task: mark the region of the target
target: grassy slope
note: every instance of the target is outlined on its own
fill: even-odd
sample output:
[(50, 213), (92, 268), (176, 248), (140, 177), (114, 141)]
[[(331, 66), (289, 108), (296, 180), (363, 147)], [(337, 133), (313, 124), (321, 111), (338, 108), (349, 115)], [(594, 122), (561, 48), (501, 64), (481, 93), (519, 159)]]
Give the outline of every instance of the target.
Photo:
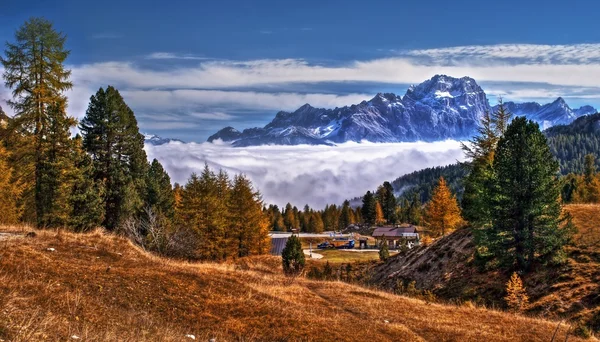
[[(38, 237), (6, 240), (0, 241), (0, 339), (15, 341), (48, 340), (66, 340), (75, 334), (85, 341), (183, 341), (185, 334), (193, 334), (201, 341), (213, 337), (219, 341), (242, 340), (247, 341), (336, 340), (419, 341), (550, 341), (556, 323), (475, 308), (438, 305), (338, 282), (317, 282), (301, 279), (291, 282), (280, 275), (279, 259), (273, 257), (251, 258), (232, 264), (189, 264), (161, 259), (141, 251), (123, 239), (98, 232), (82, 235), (59, 232), (38, 232)], [(564, 340), (566, 329), (560, 328), (558, 340)], [(46, 249), (55, 248), (55, 253)]]
[[(573, 215), (573, 220), (579, 230), (575, 238), (575, 244), (567, 249), (569, 257), (567, 265), (557, 267), (547, 267), (537, 264), (534, 271), (523, 278), (530, 298), (529, 312), (553, 318), (567, 318), (571, 320), (581, 320), (596, 329), (600, 329), (599, 322), (593, 316), (600, 317), (600, 205), (568, 205), (565, 209)], [(440, 298), (477, 301), (497, 306), (503, 305), (502, 297), (505, 293), (505, 284), (511, 274), (494, 271), (480, 272), (473, 262), (474, 247), (472, 241), (472, 235), (469, 230), (462, 230), (441, 239), (429, 247), (412, 250), (407, 254), (391, 258), (385, 265), (378, 265), (373, 268), (371, 281), (388, 288), (395, 288), (400, 280), (408, 281), (415, 280), (418, 288), (433, 290)]]

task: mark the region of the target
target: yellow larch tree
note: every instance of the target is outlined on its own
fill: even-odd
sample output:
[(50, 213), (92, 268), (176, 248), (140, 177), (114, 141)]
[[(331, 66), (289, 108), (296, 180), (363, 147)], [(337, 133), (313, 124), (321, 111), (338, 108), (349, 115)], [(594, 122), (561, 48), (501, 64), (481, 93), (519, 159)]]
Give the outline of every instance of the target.
[(432, 197), (427, 206), (426, 217), (426, 222), (433, 236), (442, 236), (456, 229), (456, 228), (462, 221), (461, 212), (455, 196), (451, 192), (444, 178), (442, 176), (439, 181), (438, 186), (434, 189)]

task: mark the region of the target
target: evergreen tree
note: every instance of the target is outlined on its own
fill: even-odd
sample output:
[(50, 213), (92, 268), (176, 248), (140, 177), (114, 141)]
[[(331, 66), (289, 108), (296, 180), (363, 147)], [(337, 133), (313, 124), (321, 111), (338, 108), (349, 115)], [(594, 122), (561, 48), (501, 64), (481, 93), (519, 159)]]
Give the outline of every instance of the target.
[(69, 226), (78, 231), (87, 231), (98, 227), (102, 224), (104, 217), (104, 207), (103, 205), (104, 191), (103, 183), (99, 181), (94, 181), (94, 170), (93, 163), (90, 156), (86, 154), (83, 150), (81, 137), (78, 135), (74, 140), (75, 145), (74, 156), (76, 171), (73, 181), (69, 202), (72, 209), (69, 220)]
[[(562, 208), (559, 201), (560, 185), (557, 178), (558, 164), (552, 155), (546, 141), (537, 124), (522, 117), (517, 117), (508, 127), (504, 135), (499, 141), (493, 165), (496, 175), (491, 195), (493, 199), (491, 212), (492, 224), (490, 228), (485, 230), (487, 237), (484, 245), (502, 266), (513, 267), (527, 271), (535, 260), (546, 261), (563, 257), (563, 246), (569, 241), (571, 230), (570, 219), (561, 217)], [(566, 228), (560, 227), (566, 222)]]
[[(60, 194), (66, 186), (62, 179), (54, 179), (66, 173), (62, 168), (59, 160), (61, 156), (55, 154), (68, 154), (68, 147), (56, 144), (58, 137), (72, 126), (74, 121), (66, 116), (64, 109), (67, 101), (63, 93), (71, 88), (72, 84), (69, 80), (71, 71), (66, 69), (63, 64), (70, 53), (64, 47), (66, 36), (54, 30), (52, 23), (42, 18), (31, 18), (15, 32), (15, 43), (6, 43), (5, 58), (0, 58), (4, 71), (3, 76), (7, 87), (12, 90), (13, 100), (8, 102), (15, 112), (10, 129), (20, 144), (15, 150), (16, 169), (21, 170), (16, 176), (21, 184), (28, 188), (24, 193), (24, 202), (34, 214), (27, 217), (35, 220), (38, 226), (60, 224), (65, 222), (65, 196), (53, 197), (53, 195)], [(54, 147), (54, 151), (46, 151), (50, 147)]]
[(389, 248), (388, 243), (385, 239), (381, 241), (379, 251), (379, 258), (380, 260), (385, 262), (389, 257)]
[(442, 236), (454, 230), (462, 220), (456, 197), (452, 194), (443, 177), (441, 177), (438, 186), (434, 189), (433, 196), (427, 207), (427, 223), (431, 230), (432, 235), (437, 236)]
[(396, 205), (397, 207), (396, 199), (394, 195), (394, 191), (392, 186), (390, 182), (386, 181), (383, 185), (379, 187), (376, 193), (377, 200), (380, 203), (384, 219), (388, 223), (394, 223), (397, 221), (396, 214)]
[(89, 106), (84, 117), (79, 126), (83, 136), (83, 145), (85, 149), (92, 157), (95, 171), (94, 180), (103, 182), (105, 189), (105, 217), (103, 225), (109, 229), (116, 229), (125, 219), (139, 214), (144, 204), (148, 164), (144, 148), (144, 137), (139, 132), (137, 121), (132, 110), (128, 107), (119, 93), (114, 87), (110, 86), (105, 90), (100, 88), (96, 94), (91, 97)]
[(304, 268), (305, 264), (305, 257), (302, 248), (300, 240), (296, 235), (292, 235), (286, 242), (286, 244), (282, 252), (282, 261), (284, 273), (287, 275), (297, 275), (301, 273)]
[(361, 212), (364, 223), (371, 225), (375, 224), (376, 214), (376, 199), (370, 191), (366, 191), (368, 192), (363, 196)]
[(151, 208), (153, 212), (170, 220), (174, 218), (175, 200), (174, 193), (171, 184), (170, 178), (168, 174), (157, 159), (154, 159), (148, 169), (147, 179), (146, 182), (147, 190), (145, 204)]
[(284, 226), (285, 226), (287, 231), (291, 231), (292, 228), (294, 228), (294, 220), (295, 222), (294, 215), (292, 205), (289, 203), (287, 203), (284, 212), (283, 216), (283, 220)]
[(340, 218), (338, 224), (338, 230), (342, 230), (349, 226), (349, 225), (353, 223), (352, 217), (352, 209), (350, 206), (350, 202), (346, 199), (343, 203), (341, 211)]

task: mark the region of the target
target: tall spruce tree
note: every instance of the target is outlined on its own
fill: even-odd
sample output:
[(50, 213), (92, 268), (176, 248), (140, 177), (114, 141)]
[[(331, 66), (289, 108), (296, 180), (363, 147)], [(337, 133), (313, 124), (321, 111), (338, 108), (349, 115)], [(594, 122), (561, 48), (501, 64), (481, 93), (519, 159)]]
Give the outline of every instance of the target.
[(338, 230), (342, 230), (349, 226), (350, 224), (354, 223), (352, 219), (352, 209), (350, 206), (350, 202), (346, 199), (343, 203), (338, 224)]
[(83, 138), (83, 145), (85, 149), (92, 157), (95, 171), (94, 180), (103, 181), (105, 190), (105, 216), (103, 224), (107, 229), (115, 229), (127, 218), (139, 214), (144, 204), (145, 187), (148, 165), (144, 148), (144, 138), (139, 132), (137, 121), (132, 110), (128, 107), (119, 93), (114, 87), (108, 86), (106, 90), (100, 88), (96, 94), (92, 96), (85, 116), (79, 125)]
[(151, 208), (153, 212), (170, 220), (174, 219), (175, 203), (175, 199), (169, 175), (157, 159), (153, 159), (153, 160), (149, 167), (146, 182), (147, 190), (145, 204)]
[(541, 132), (537, 124), (522, 117), (518, 117), (508, 126), (504, 135), (498, 143), (493, 165), (496, 174), (493, 187), (491, 189), (492, 207), (490, 211), (492, 220), (491, 228), (485, 230), (487, 237), (484, 241), (486, 247), (502, 266), (513, 267), (526, 272), (535, 261), (544, 261), (553, 260), (557, 257), (563, 257), (563, 246), (568, 242), (572, 232), (572, 226), (568, 217), (561, 217), (560, 186), (558, 179), (558, 164), (551, 153), (545, 137)]
[[(64, 203), (59, 203), (63, 198), (53, 197), (65, 186), (62, 179), (55, 179), (66, 172), (61, 167), (70, 165), (47, 159), (57, 152), (61, 155), (68, 146), (58, 145), (49, 140), (53, 129), (58, 129), (58, 135), (72, 127), (74, 121), (68, 118), (64, 110), (67, 102), (64, 92), (71, 88), (72, 84), (69, 80), (71, 71), (64, 67), (64, 63), (69, 54), (65, 47), (66, 36), (54, 29), (52, 23), (42, 18), (31, 18), (15, 32), (15, 42), (6, 44), (5, 57), (0, 58), (4, 71), (3, 76), (6, 86), (12, 90), (13, 100), (8, 102), (15, 112), (10, 131), (18, 143), (14, 151), (15, 169), (19, 170), (16, 176), (24, 186), (29, 188), (24, 191), (26, 211), (32, 214), (24, 217), (28, 220), (34, 220), (38, 226), (58, 224), (64, 224)], [(51, 146), (55, 147), (55, 151), (46, 151)]]
[(390, 182), (386, 181), (377, 190), (376, 195), (377, 199), (381, 205), (383, 214), (385, 221), (392, 224), (397, 221), (396, 214), (396, 210), (397, 204), (393, 188)]
[(376, 214), (376, 201), (375, 196), (370, 192), (372, 191), (368, 191), (363, 197), (362, 202), (363, 204), (361, 208), (361, 214), (364, 223), (371, 225), (375, 224)]

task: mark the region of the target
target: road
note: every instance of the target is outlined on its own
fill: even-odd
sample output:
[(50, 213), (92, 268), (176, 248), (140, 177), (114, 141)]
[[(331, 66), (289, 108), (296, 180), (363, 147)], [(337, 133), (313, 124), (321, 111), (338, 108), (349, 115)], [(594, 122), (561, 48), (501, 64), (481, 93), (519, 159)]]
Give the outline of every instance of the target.
[[(322, 259), (323, 257), (323, 255), (318, 253), (315, 253), (313, 250), (312, 254), (312, 258), (315, 259)], [(303, 251), (305, 255), (310, 255), (310, 249), (304, 249)]]

